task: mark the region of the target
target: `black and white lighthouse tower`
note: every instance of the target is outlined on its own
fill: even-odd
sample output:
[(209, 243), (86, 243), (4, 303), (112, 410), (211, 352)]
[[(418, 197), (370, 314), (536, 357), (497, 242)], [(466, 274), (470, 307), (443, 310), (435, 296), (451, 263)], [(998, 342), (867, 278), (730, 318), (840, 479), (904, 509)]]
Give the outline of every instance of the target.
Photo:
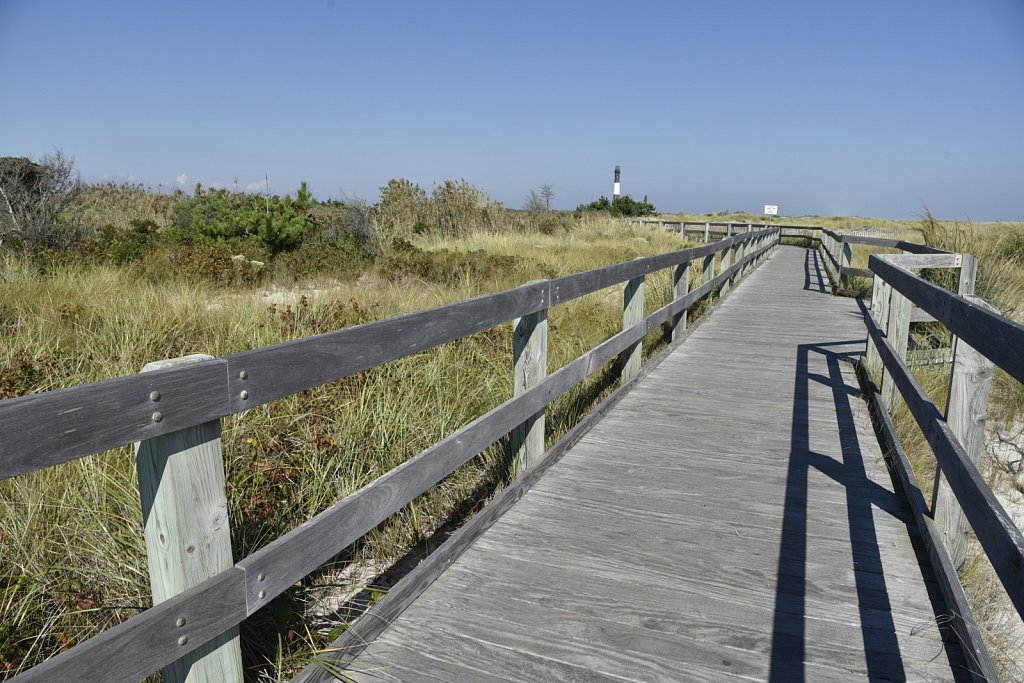
[(614, 171), (613, 196), (613, 202), (619, 198), (620, 194), (620, 166), (616, 164)]

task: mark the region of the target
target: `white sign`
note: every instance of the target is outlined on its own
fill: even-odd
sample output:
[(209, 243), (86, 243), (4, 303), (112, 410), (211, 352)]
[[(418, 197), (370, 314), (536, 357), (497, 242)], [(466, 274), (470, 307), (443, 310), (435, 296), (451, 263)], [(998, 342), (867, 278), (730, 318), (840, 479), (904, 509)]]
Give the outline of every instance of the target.
[(778, 215), (778, 205), (764, 205), (764, 214), (769, 215)]

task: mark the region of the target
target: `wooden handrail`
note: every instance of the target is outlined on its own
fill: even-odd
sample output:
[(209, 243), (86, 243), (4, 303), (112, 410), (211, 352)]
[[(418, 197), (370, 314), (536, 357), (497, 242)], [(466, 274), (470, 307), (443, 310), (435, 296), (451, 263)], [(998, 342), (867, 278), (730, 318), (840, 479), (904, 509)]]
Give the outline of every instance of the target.
[(693, 261), (705, 255), (758, 238), (764, 231), (733, 236), (711, 244), (654, 256), (521, 287), (444, 306), (234, 354), (185, 367), (140, 374), (0, 401), (0, 480), (217, 419), (417, 353), (653, 271)]
[[(914, 510), (948, 604), (954, 611), (953, 626), (976, 665), (977, 680), (988, 680), (995, 671), (966, 602), (956, 571), (966, 558), (968, 524), (973, 531), (1018, 615), (1024, 616), (1024, 536), (999, 501), (976, 465), (983, 449), (985, 418), (994, 363), (1020, 382), (1024, 380), (1024, 326), (1001, 315), (977, 297), (969, 296), (973, 289), (974, 259), (968, 254), (871, 255), (868, 263), (875, 279), (871, 310), (865, 312), (868, 337), (866, 372), (881, 371), (881, 391), (868, 392), (881, 431), (892, 444), (892, 461)], [(912, 304), (916, 304), (931, 320), (943, 323), (956, 337), (951, 386), (944, 416), (908, 369), (906, 345)], [(901, 396), (933, 452), (937, 463), (932, 506), (928, 511), (888, 414)], [(951, 292), (912, 273), (911, 268), (962, 267), (960, 293)]]
[(1020, 382), (1024, 382), (1024, 326), (995, 313), (987, 308), (925, 280), (909, 271), (908, 267), (916, 267), (910, 262), (905, 265), (903, 259), (873, 255), (869, 259), (870, 270), (912, 302), (944, 325), (954, 334), (968, 343)]
[[(393, 360), (662, 268), (674, 267), (746, 244), (755, 247), (700, 285), (623, 330), (550, 375), (219, 574), (54, 657), (12, 679), (16, 681), (84, 680), (136, 681), (182, 657), (236, 625), (482, 451), (664, 323), (674, 319), (705, 296), (742, 276), (779, 243), (779, 229), (739, 234), (719, 242), (533, 284), (489, 296), (200, 363), (0, 402), (0, 476), (10, 476), (215, 419)], [(57, 417), (56, 437), (31, 432), (48, 443), (43, 448), (11, 429), (29, 429), (29, 410), (38, 422)], [(185, 399), (190, 380), (203, 386), (199, 408), (187, 408)], [(77, 415), (84, 411), (101, 426), (117, 432), (108, 438), (84, 428), (90, 423)], [(69, 410), (78, 427), (62, 435), (61, 412)], [(127, 413), (129, 426), (119, 425), (115, 417)], [(44, 458), (45, 448), (56, 448), (58, 456)], [(154, 420), (154, 405), (167, 413)], [(60, 447), (63, 435), (73, 445)]]

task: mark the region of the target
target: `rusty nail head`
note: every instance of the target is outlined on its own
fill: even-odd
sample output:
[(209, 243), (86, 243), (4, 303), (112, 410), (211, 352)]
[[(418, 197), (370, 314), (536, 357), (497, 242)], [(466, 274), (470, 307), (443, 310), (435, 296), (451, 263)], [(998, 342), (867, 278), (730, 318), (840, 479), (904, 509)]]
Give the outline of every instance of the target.
[(159, 401), (161, 397), (161, 395), (159, 391), (155, 390), (150, 393), (150, 400), (154, 402)]
[(153, 422), (161, 422), (163, 418), (161, 412), (157, 411), (152, 414), (152, 418)]

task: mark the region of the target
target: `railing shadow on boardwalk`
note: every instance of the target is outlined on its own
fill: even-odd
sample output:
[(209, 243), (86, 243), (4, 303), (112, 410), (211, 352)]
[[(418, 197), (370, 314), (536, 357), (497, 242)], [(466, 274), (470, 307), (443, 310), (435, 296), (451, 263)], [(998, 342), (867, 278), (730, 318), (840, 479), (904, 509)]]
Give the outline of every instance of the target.
[(814, 291), (824, 293), (827, 291), (825, 281), (819, 261), (819, 256), (817, 250), (811, 249), (807, 249), (805, 257), (804, 272), (804, 290)]
[[(851, 340), (799, 345), (797, 354), (791, 444), (788, 466), (772, 635), (770, 681), (774, 683), (793, 683), (807, 680), (805, 673), (807, 570), (808, 553), (813, 550), (808, 534), (809, 477), (812, 470), (818, 471), (844, 487), (855, 581), (856, 598), (869, 680), (905, 680), (906, 676), (891, 611), (888, 588), (873, 517), (873, 508), (879, 508), (903, 522), (914, 542), (914, 549), (922, 564), (927, 562), (925, 551), (916, 537), (916, 528), (910, 511), (901, 497), (873, 482), (867, 477), (851, 404), (858, 399), (858, 392), (844, 381), (840, 364), (860, 355), (864, 340)], [(810, 450), (809, 396), (812, 382), (831, 388), (843, 461)], [(810, 371), (811, 360), (816, 356), (825, 361), (828, 369), (826, 376)], [(942, 623), (943, 604), (932, 595), (931, 600), (937, 622)]]

